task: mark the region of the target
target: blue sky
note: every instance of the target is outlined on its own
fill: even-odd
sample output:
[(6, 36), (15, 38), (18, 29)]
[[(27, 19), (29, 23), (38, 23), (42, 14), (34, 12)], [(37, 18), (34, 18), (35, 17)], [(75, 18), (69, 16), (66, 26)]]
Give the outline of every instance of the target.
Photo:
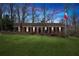
[[(77, 3), (68, 3), (70, 4), (66, 3), (68, 4), (60, 3), (29, 3), (28, 5), (29, 9), (28, 10), (29, 16), (27, 16), (28, 21), (30, 21), (31, 23), (32, 16), (31, 12), (32, 13), (31, 7), (34, 6), (34, 7), (39, 9), (39, 12), (37, 9), (35, 13), (37, 17), (38, 15), (38, 18), (34, 18), (37, 20), (38, 19), (42, 20), (43, 18), (43, 9), (45, 6), (46, 10), (46, 17), (48, 15), (49, 16), (50, 14), (50, 19), (54, 20), (55, 23), (59, 22), (59, 20), (60, 22), (62, 18), (63, 20), (64, 12), (64, 5), (68, 5), (68, 9), (69, 8), (67, 12), (69, 14), (67, 15), (71, 17), (73, 15), (73, 11), (74, 9), (78, 17), (79, 13), (79, 4)], [(25, 4), (21, 3), (17, 3), (17, 5), (19, 5), (21, 7)], [(7, 5), (4, 6), (7, 7)], [(5, 8), (5, 10), (6, 10), (6, 9)]]
[[(63, 20), (64, 12), (64, 5), (68, 5), (68, 9), (69, 8), (67, 12), (69, 14), (67, 15), (71, 17), (73, 14), (73, 10), (75, 10), (76, 14), (79, 15), (79, 4), (75, 3), (70, 4), (58, 3), (44, 3), (46, 4), (42, 3), (35, 3), (37, 4), (32, 4), (34, 7), (39, 8), (44, 8), (45, 5), (46, 11), (47, 14), (55, 12), (54, 13), (54, 15), (51, 15), (51, 16), (55, 23), (56, 21), (56, 23), (59, 22), (62, 18)], [(41, 13), (40, 11), (41, 15), (43, 14)], [(41, 17), (42, 19), (42, 16)]]
[[(50, 4), (47, 3), (45, 4), (45, 3), (36, 3), (36, 4), (31, 4), (31, 7), (33, 5), (35, 8), (44, 8), (45, 7), (46, 8), (46, 15), (50, 14), (51, 15), (51, 18), (53, 20), (54, 19), (54, 22), (59, 22), (63, 18), (63, 15), (64, 15), (64, 4), (52, 4), (51, 2)], [(43, 11), (41, 11), (39, 13), (40, 14), (40, 17), (39, 17), (41, 21), (43, 17)], [(54, 13), (54, 15), (52, 15)], [(56, 11), (56, 12), (55, 11)], [(54, 12), (55, 12), (55, 13)], [(38, 14), (38, 13), (37, 13)]]

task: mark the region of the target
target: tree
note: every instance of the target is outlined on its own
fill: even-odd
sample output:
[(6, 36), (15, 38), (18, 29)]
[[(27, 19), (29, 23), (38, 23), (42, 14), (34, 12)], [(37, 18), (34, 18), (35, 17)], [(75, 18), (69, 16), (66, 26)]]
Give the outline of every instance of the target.
[(40, 21), (39, 17), (40, 15), (39, 14), (35, 14), (35, 22), (39, 23)]
[(52, 18), (51, 14), (47, 14), (47, 18), (46, 23), (53, 23), (51, 22), (52, 20), (51, 16)]
[(43, 9), (44, 7), (43, 12), (44, 18), (43, 19), (43, 23), (45, 23), (46, 19), (46, 7), (44, 3), (44, 5)]
[[(11, 16), (10, 20), (12, 24), (12, 26), (14, 25), (13, 21), (14, 23), (14, 4), (12, 3), (9, 4), (10, 10), (10, 18)], [(12, 28), (13, 28), (14, 27), (12, 27)]]
[(0, 4), (0, 19), (2, 19), (2, 4)]
[(35, 14), (34, 5), (32, 5), (32, 23), (36, 22), (35, 21), (35, 15), (34, 17)]
[(3, 5), (1, 3), (0, 5), (0, 30), (2, 31), (3, 30), (2, 21), (2, 16), (3, 12), (2, 9)]
[(22, 27), (21, 16), (21, 6), (19, 4), (15, 4), (16, 12), (18, 22), (20, 29), (20, 31), (22, 31)]
[(15, 6), (16, 10), (16, 13), (18, 21), (19, 25), (20, 23), (21, 18), (20, 13), (20, 6), (16, 4), (15, 3), (16, 8)]
[(59, 23), (65, 24), (64, 23), (64, 19), (61, 19)]
[(66, 38), (68, 36), (68, 32), (67, 27), (68, 24), (67, 23), (68, 18), (67, 17), (68, 6), (69, 5), (65, 4), (64, 9), (64, 21), (65, 27), (64, 25), (65, 30), (64, 33)]
[(74, 20), (72, 22), (74, 30), (73, 32), (76, 33), (77, 31), (77, 19), (76, 21), (77, 16), (75, 12), (75, 10), (74, 9), (73, 14), (72, 18), (73, 16), (72, 20)]
[(2, 22), (3, 26), (3, 30), (6, 31), (13, 31), (13, 22), (10, 18), (9, 15), (4, 15)]
[(13, 20), (13, 8), (14, 4), (12, 3), (9, 4), (10, 10), (11, 20)]
[(27, 4), (24, 4), (22, 7), (22, 22), (24, 23), (27, 16)]

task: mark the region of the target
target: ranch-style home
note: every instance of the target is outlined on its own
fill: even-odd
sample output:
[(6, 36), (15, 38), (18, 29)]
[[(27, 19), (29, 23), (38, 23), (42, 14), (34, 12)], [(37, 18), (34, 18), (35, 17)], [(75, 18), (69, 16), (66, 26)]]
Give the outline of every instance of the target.
[(25, 23), (21, 24), (17, 23), (14, 25), (14, 31), (17, 32), (22, 32), (36, 34), (34, 33), (39, 34), (53, 34), (51, 35), (56, 34), (60, 34), (64, 33), (64, 24), (58, 23)]

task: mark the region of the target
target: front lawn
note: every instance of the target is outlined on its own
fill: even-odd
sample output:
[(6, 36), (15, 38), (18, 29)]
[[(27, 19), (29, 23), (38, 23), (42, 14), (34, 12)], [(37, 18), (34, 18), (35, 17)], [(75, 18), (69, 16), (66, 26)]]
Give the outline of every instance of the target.
[(54, 36), (49, 36), (35, 35), (25, 35), (11, 34), (12, 35), (8, 34), (0, 34), (0, 55), (12, 55), (12, 56), (16, 55), (14, 56), (19, 55), (17, 56), (21, 55), (26, 56), (24, 55), (28, 56), (29, 55), (34, 56), (32, 55), (38, 56), (36, 55), (41, 56), (56, 55), (60, 56), (58, 55), (79, 55), (79, 37), (73, 37), (71, 36), (66, 38)]

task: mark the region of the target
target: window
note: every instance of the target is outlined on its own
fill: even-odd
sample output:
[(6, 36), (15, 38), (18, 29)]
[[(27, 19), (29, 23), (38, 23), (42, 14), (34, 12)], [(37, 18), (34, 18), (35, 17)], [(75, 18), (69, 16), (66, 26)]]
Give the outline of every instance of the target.
[(41, 32), (41, 28), (39, 26), (38, 31), (40, 34)]
[(48, 27), (45, 27), (44, 30), (46, 34), (48, 31)]
[(26, 32), (29, 32), (29, 30), (27, 26)]
[(56, 27), (57, 31), (56, 29), (56, 32), (59, 32), (59, 27)]
[(18, 27), (15, 27), (15, 32), (19, 31), (18, 30)]
[(61, 32), (64, 32), (64, 27), (61, 27)]
[(56, 27), (54, 27), (53, 31), (56, 32)]
[(59, 27), (59, 32), (61, 32), (61, 27)]
[(26, 27), (24, 27), (24, 32), (26, 32)]
[(35, 27), (33, 27), (33, 32), (35, 32)]
[(51, 33), (51, 27), (49, 27), (49, 33)]
[(54, 29), (54, 27), (52, 27), (52, 32)]

